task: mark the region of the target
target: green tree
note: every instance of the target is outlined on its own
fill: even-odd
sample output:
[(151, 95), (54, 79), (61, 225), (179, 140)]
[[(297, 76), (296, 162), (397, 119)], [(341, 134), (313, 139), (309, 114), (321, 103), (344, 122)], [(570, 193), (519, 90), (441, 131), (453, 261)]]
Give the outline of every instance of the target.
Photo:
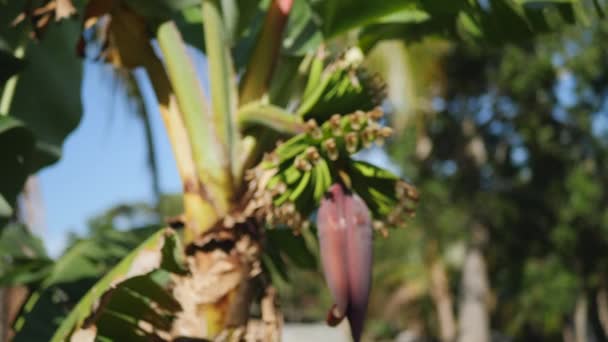
[[(417, 140), (404, 164), (423, 196), (415, 225), (428, 237), (422, 253), (428, 253), (429, 240), (437, 242), (441, 259), (449, 266), (450, 291), (452, 298), (466, 297), (467, 260), (472, 249), (481, 248), (487, 272), (484, 276), (489, 286), (479, 304), (487, 311), (488, 327), (517, 340), (541, 340), (605, 338), (605, 242), (603, 208), (605, 204), (604, 166), (606, 150), (606, 134), (603, 128), (605, 92), (605, 49), (600, 42), (605, 39), (606, 25), (599, 22), (584, 28), (570, 28), (520, 44), (488, 49), (473, 45), (452, 45), (435, 59), (431, 72), (442, 75), (430, 81), (427, 88), (436, 90), (420, 97), (434, 101), (431, 108), (415, 111), (416, 138), (406, 134), (392, 144), (396, 155), (403, 156), (403, 146)], [(465, 259), (453, 264), (451, 258), (462, 245), (470, 246)], [(410, 46), (409, 52), (414, 56), (417, 50), (438, 46), (436, 41)], [(439, 309), (435, 301), (435, 311), (425, 318), (426, 326), (435, 326)], [(462, 302), (452, 308), (455, 318), (462, 323)], [(437, 329), (431, 328), (426, 334), (439, 335)]]

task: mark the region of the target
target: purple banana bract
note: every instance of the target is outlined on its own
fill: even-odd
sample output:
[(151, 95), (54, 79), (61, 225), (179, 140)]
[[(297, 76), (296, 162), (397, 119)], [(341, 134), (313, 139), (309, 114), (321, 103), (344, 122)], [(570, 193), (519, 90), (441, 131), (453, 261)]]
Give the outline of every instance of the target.
[(351, 327), (352, 336), (355, 341), (359, 341), (363, 328), (369, 297), (371, 282), (372, 252), (372, 227), (369, 209), (361, 198), (348, 190), (342, 184), (333, 184), (322, 201), (319, 208), (317, 218), (320, 246), (320, 255), (325, 278), (335, 303), (328, 315), (328, 323), (335, 326), (346, 316)]

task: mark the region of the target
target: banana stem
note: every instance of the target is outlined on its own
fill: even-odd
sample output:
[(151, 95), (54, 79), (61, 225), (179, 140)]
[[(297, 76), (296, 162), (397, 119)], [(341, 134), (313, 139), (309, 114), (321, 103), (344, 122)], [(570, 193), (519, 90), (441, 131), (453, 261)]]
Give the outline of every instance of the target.
[(293, 0), (274, 0), (271, 3), (261, 32), (246, 71), (241, 82), (239, 102), (243, 105), (258, 99), (267, 91), (280, 51), (282, 35), (290, 12), (293, 4)]
[(166, 70), (182, 115), (184, 124), (192, 151), (192, 155), (198, 176), (198, 180), (201, 188), (200, 193), (213, 207), (218, 217), (224, 216), (228, 211), (232, 194), (232, 185), (230, 173), (230, 162), (226, 152), (228, 147), (219, 138), (218, 127), (214, 123), (208, 108), (201, 83), (197, 77), (192, 61), (187, 52), (186, 47), (177, 28), (173, 22), (167, 22), (160, 25), (157, 32), (157, 38), (167, 66)]
[(256, 103), (252, 103), (241, 108), (238, 113), (239, 121), (239, 126), (242, 131), (257, 125), (269, 128), (279, 133), (293, 135), (301, 133), (305, 131), (305, 126), (302, 118), (287, 112), (286, 112), (281, 108), (271, 105)]
[(150, 79), (156, 95), (160, 112), (171, 144), (183, 186), (184, 195), (183, 195), (185, 218), (185, 243), (192, 241), (200, 232), (211, 228), (218, 218), (212, 204), (201, 196), (201, 187), (198, 180), (197, 171), (192, 155), (192, 151), (185, 126), (175, 96), (172, 92), (171, 86), (162, 63), (157, 57), (146, 60), (145, 68)]
[(231, 183), (235, 189), (240, 185), (240, 180), (235, 173), (238, 165), (237, 158), (239, 154), (239, 146), (240, 136), (236, 126), (237, 98), (237, 92), (236, 79), (229, 50), (228, 39), (221, 14), (219, 0), (203, 0), (202, 5), (205, 42), (211, 88), (211, 98), (213, 123), (218, 133), (218, 138), (225, 147), (230, 165), (230, 171), (229, 175), (232, 179)]

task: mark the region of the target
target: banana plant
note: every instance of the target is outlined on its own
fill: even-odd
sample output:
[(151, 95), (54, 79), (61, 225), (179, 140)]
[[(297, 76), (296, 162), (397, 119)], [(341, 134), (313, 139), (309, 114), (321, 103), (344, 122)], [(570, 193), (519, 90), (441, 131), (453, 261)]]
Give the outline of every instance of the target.
[[(248, 321), (255, 301), (262, 309), (261, 340), (276, 340), (280, 326), (268, 271), (276, 267), (278, 249), (296, 259), (296, 248), (273, 232), (291, 231), (298, 241), (311, 238), (318, 229), (321, 264), (335, 302), (327, 317), (331, 325), (347, 317), (355, 340), (360, 340), (370, 287), (372, 236), (386, 236), (391, 228), (402, 227), (414, 213), (418, 195), (415, 187), (390, 172), (356, 158), (357, 151), (389, 141), (392, 131), (382, 109), (386, 95), (384, 81), (364, 68), (365, 53), (380, 39), (399, 37), (407, 39), (445, 33), (456, 27), (464, 40), (481, 40), (485, 37), (513, 38), (497, 31), (493, 17), (524, 23), (511, 33), (526, 34), (537, 26), (549, 25), (536, 4), (527, 7), (527, 2), (495, 1), (489, 10), (460, 0), (444, 9), (425, 3), (392, 0), (379, 3), (352, 1), (121, 0), (45, 0), (10, 6), (23, 35), (7, 59), (17, 73), (31, 36), (42, 41), (54, 29), (67, 31), (66, 18), (76, 17), (81, 29), (61, 41), (82, 57), (100, 60), (126, 72), (142, 67), (151, 82), (182, 181), (184, 213), (140, 245), (86, 293), (52, 334), (52, 340), (158, 340), (193, 339), (240, 340), (255, 334), (255, 325)], [(24, 177), (54, 160), (35, 158), (44, 148), (32, 134), (39, 126), (14, 120), (6, 113), (20, 110), (18, 96), (27, 78), (8, 73), (2, 96), (0, 139), (21, 138), (23, 150), (9, 155), (18, 176), (10, 189), (0, 188), (0, 217), (9, 215)], [(204, 89), (189, 49), (198, 47), (207, 58), (210, 89)], [(566, 19), (584, 17), (583, 7), (547, 2), (546, 7), (557, 7)], [(30, 297), (15, 328), (24, 336), (27, 318), (39, 301)], [(355, 29), (357, 33), (351, 41), (343, 34)], [(44, 290), (47, 285), (44, 280), (38, 285)]]

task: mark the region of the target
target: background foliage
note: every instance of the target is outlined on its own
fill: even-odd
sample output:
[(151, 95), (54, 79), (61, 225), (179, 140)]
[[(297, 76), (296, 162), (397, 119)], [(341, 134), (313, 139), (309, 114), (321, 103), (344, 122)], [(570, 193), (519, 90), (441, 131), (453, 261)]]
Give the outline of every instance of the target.
[[(356, 44), (369, 56), (364, 65), (385, 75), (389, 89), (389, 120), (398, 129), (396, 137), (388, 142), (386, 150), (405, 177), (418, 187), (422, 197), (415, 220), (405, 229), (392, 231), (388, 239), (377, 238), (374, 245), (376, 258), (368, 338), (391, 338), (407, 328), (434, 339), (440, 339), (430, 271), (437, 260), (445, 264), (449, 292), (454, 299), (462, 293), (463, 261), (477, 226), (485, 233), (483, 247), (490, 284), (489, 313), (494, 335), (521, 341), (557, 340), (574, 324), (576, 308), (585, 303), (589, 336), (604, 340), (608, 334), (602, 294), (606, 287), (608, 217), (604, 213), (608, 199), (607, 188), (608, 115), (605, 100), (608, 88), (607, 25), (601, 20), (605, 9), (603, 1), (452, 1), (448, 2), (389, 1), (296, 1), (281, 42), (279, 62), (268, 92), (272, 102), (293, 110), (297, 101), (279, 92), (287, 75), (296, 75), (300, 60), (323, 43), (331, 52)], [(23, 60), (7, 52), (22, 44), (14, 31), (0, 27), (0, 83), (20, 71), (13, 103), (0, 119), (0, 163), (3, 167), (0, 183), (0, 220), (11, 223), (0, 231), (0, 285), (25, 285), (35, 294), (24, 307), (15, 326), (18, 340), (49, 339), (76, 303), (110, 269), (162, 226), (163, 218), (181, 213), (178, 197), (162, 197), (158, 208), (128, 203), (91, 220), (89, 235), (73, 238), (68, 249), (56, 260), (49, 259), (42, 242), (14, 221), (16, 199), (28, 175), (59, 159), (62, 141), (80, 120), (81, 61), (72, 52), (80, 31), (77, 21), (50, 26), (40, 43), (33, 43)], [(262, 257), (266, 271), (281, 295), (282, 309), (288, 321), (318, 321), (330, 303), (319, 272), (314, 231), (298, 239), (285, 230), (268, 230), (266, 254)], [(245, 73), (268, 1), (248, 2), (227, 1), (223, 9), (236, 73)], [(124, 2), (152, 24), (174, 18), (186, 41), (204, 51), (200, 28), (203, 18), (197, 2), (129, 1)], [(408, 83), (391, 94), (392, 81), (390, 65), (404, 64)], [(9, 23), (18, 12), (12, 1), (0, 11), (0, 23)], [(314, 110), (332, 114), (331, 99)], [(410, 99), (406, 106), (399, 106), (398, 96)], [(387, 47), (385, 39), (395, 39), (400, 43)], [(27, 101), (31, 93), (40, 94), (36, 101)], [(389, 58), (377, 57), (386, 47)], [(117, 228), (121, 219), (130, 229)], [(129, 288), (122, 294), (136, 297)], [(179, 266), (164, 271), (179, 272)], [(161, 326), (166, 317), (156, 317)], [(147, 281), (157, 274), (145, 274)]]

